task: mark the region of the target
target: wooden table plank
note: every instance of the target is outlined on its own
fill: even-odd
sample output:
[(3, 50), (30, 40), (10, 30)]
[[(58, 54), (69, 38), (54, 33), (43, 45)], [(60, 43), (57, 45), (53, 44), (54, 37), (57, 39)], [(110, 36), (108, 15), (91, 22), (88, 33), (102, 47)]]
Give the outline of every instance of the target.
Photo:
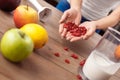
[(77, 80), (77, 79), (76, 75), (74, 75), (71, 73), (58, 66), (51, 62), (47, 60), (35, 53), (31, 53), (33, 54), (27, 58), (27, 59), (22, 62), (17, 64), (13, 63), (12, 63), (8, 61), (0, 55), (0, 79), (3, 80), (5, 77), (5, 80), (49, 80), (47, 79), (52, 80)]
[(0, 31), (3, 32), (3, 33), (11, 28), (15, 27), (13, 19), (12, 13), (8, 13), (1, 10), (0, 11)]
[[(69, 50), (68, 51), (64, 50), (64, 46), (58, 43), (51, 39), (50, 39), (48, 43), (47, 45), (46, 43), (46, 46), (44, 48), (34, 51), (44, 57), (48, 60), (51, 61), (61, 67), (75, 74), (76, 76), (78, 73), (78, 69), (80, 66), (79, 62), (80, 64), (80, 60), (81, 61), (85, 59), (85, 58), (82, 57), (76, 54), (79, 58), (77, 59), (72, 58), (71, 55), (74, 53), (75, 54), (73, 51)], [(58, 57), (53, 54), (58, 53), (59, 53), (60, 56)], [(66, 59), (70, 61), (70, 63), (69, 64), (65, 62)]]

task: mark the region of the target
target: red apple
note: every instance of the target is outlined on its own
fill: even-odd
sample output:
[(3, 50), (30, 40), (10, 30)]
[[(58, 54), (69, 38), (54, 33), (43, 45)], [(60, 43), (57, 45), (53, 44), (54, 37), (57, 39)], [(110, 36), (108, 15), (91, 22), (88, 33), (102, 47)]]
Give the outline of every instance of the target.
[(14, 22), (17, 28), (19, 28), (26, 24), (31, 23), (38, 23), (39, 19), (37, 11), (31, 7), (26, 5), (21, 5), (19, 6), (15, 9), (13, 14)]
[(2, 11), (7, 11), (8, 12), (13, 11), (18, 5), (19, 7), (19, 5), (21, 1), (22, 0), (0, 0), (0, 9), (4, 10)]

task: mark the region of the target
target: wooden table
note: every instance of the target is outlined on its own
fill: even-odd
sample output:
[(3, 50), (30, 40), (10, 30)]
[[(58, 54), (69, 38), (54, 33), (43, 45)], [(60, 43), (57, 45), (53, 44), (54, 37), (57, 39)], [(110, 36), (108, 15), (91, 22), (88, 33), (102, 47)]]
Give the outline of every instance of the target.
[[(62, 14), (63, 13), (59, 11), (55, 8), (49, 4), (42, 0), (39, 0), (39, 3), (44, 6), (46, 6), (52, 9), (52, 14), (46, 23), (39, 22), (39, 24), (45, 27), (49, 35), (49, 40), (46, 45), (42, 48), (34, 51), (33, 52), (29, 57), (20, 63), (16, 64), (11, 62), (7, 60), (0, 54), (0, 80), (49, 80), (78, 80), (76, 76), (79, 74), (78, 71), (80, 64), (79, 66), (80, 61), (81, 61), (88, 57), (88, 56), (93, 49), (101, 38), (102, 37), (97, 34), (95, 34), (88, 40), (79, 40), (81, 41), (71, 43), (63, 39), (61, 39), (59, 34), (58, 31), (59, 20)], [(2, 36), (5, 32), (11, 28), (15, 28), (12, 13), (7, 13), (0, 10), (0, 38), (2, 38)], [(114, 76), (109, 79), (111, 80), (119, 80), (120, 76), (120, 71), (118, 71)], [(74, 52), (79, 57), (78, 59), (74, 59), (71, 57), (70, 57)], [(57, 57), (53, 54), (57, 52), (60, 54), (60, 57)], [(70, 60), (70, 64), (65, 63), (65, 59), (66, 59)], [(68, 47), (69, 49), (68, 51), (64, 50), (64, 47)], [(34, 8), (34, 6), (33, 6), (29, 3), (30, 6)], [(23, 0), (20, 4), (24, 4)]]

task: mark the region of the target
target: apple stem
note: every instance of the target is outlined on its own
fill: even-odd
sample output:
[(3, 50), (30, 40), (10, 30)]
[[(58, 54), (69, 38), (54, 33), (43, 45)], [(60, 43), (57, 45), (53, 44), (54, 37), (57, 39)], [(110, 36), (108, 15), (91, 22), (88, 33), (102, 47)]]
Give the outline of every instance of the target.
[(28, 9), (28, 3), (27, 5), (27, 11)]
[(23, 39), (25, 35), (25, 33), (21, 31), (20, 31), (19, 32), (20, 35)]
[(28, 4), (27, 0), (23, 0), (25, 1), (25, 4), (27, 7), (26, 9), (28, 10)]

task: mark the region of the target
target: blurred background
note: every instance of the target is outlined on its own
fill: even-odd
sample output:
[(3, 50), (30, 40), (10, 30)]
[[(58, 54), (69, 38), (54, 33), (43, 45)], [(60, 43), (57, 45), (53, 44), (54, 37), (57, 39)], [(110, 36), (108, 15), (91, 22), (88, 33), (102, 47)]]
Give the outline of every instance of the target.
[(58, 4), (59, 0), (44, 0), (54, 6), (56, 6)]

